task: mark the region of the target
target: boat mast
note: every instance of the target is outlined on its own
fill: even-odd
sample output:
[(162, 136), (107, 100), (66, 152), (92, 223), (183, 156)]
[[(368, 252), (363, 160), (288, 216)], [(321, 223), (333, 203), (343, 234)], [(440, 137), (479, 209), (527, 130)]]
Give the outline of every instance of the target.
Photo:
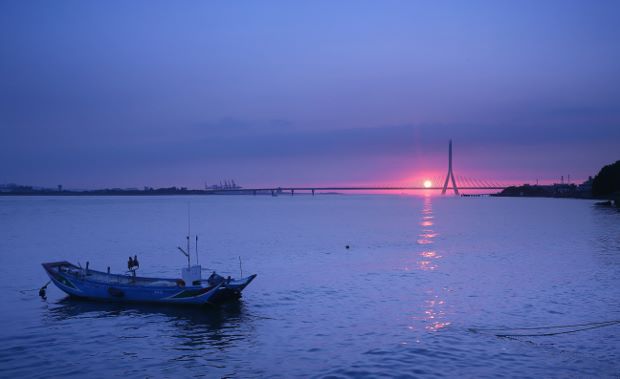
[(196, 263), (199, 264), (198, 247), (198, 235), (196, 235), (195, 238), (196, 244), (195, 248), (196, 258)]
[[(187, 258), (188, 262), (188, 269), (191, 269), (191, 265), (190, 236), (191, 229), (190, 222), (190, 211), (189, 202), (188, 204), (188, 233), (186, 237), (187, 247), (187, 251), (184, 250), (180, 247), (178, 247), (178, 250), (182, 252)], [(197, 235), (196, 237), (196, 254), (197, 252)]]
[(188, 233), (186, 238), (187, 240), (187, 252), (188, 264), (188, 268), (191, 268), (191, 264), (190, 259), (191, 255), (190, 244), (191, 224), (190, 211), (190, 205), (188, 202)]

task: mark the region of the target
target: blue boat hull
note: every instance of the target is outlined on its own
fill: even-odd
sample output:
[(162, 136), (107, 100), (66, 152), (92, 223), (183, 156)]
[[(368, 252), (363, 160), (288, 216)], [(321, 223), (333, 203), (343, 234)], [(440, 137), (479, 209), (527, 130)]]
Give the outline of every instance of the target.
[(223, 287), (225, 283), (205, 287), (201, 286), (185, 286), (182, 280), (155, 278), (148, 278), (109, 274), (93, 270), (82, 269), (68, 262), (43, 263), (45, 271), (56, 286), (69, 295), (82, 298), (110, 301), (155, 303), (175, 304), (200, 305), (209, 304), (215, 296), (219, 297), (228, 292)]

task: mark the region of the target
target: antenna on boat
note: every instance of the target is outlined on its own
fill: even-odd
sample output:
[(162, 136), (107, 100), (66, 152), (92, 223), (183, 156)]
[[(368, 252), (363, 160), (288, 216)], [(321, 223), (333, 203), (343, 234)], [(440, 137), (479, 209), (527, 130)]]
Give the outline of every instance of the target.
[[(179, 251), (180, 251), (187, 257), (188, 263), (188, 268), (192, 269), (191, 268), (191, 246), (190, 242), (191, 232), (191, 211), (190, 204), (188, 201), (187, 216), (187, 225), (188, 229), (186, 237), (186, 241), (187, 245), (186, 250), (185, 250), (178, 246)], [(198, 264), (199, 260), (198, 249), (198, 235), (195, 235), (195, 245), (196, 263)]]
[(187, 257), (188, 261), (188, 268), (191, 267), (190, 264), (190, 257), (189, 253), (188, 253), (180, 247), (178, 247), (178, 250)]
[(198, 235), (195, 236), (195, 241), (196, 245), (195, 246), (196, 260), (196, 264), (199, 264), (198, 247)]
[[(188, 201), (188, 224), (187, 243), (187, 253), (189, 254), (191, 253), (190, 246), (191, 225), (190, 208), (190, 204)], [(188, 257), (188, 267), (189, 265), (189, 255)]]

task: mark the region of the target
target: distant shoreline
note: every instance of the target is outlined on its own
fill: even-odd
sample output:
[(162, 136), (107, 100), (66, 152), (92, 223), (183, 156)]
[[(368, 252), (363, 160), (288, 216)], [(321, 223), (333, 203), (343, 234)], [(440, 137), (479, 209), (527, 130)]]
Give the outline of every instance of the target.
[[(193, 190), (182, 190), (180, 189), (175, 191), (161, 190), (96, 190), (74, 191), (26, 191), (0, 192), (0, 197), (24, 196), (29, 197), (45, 196), (62, 197), (74, 196), (79, 197), (118, 196), (187, 196), (191, 195), (214, 196), (272, 196), (271, 192), (265, 191), (257, 191), (254, 193), (250, 190), (230, 190), (229, 192), (223, 191)], [(318, 192), (317, 190), (316, 195), (341, 195), (344, 193), (336, 192)], [(311, 195), (311, 193), (305, 192), (296, 192), (294, 196), (303, 195)], [(276, 193), (279, 196), (290, 196), (289, 192)]]
[[(95, 190), (91, 191), (73, 191), (51, 192), (38, 191), (36, 192), (0, 192), (0, 197), (13, 197), (17, 196), (26, 197), (90, 197), (113, 196), (143, 196), (147, 197), (156, 196), (189, 196), (193, 195), (210, 196), (272, 196), (270, 192), (261, 191), (254, 194), (250, 191), (232, 191), (228, 193), (199, 190), (189, 190), (173, 192), (157, 191), (118, 191)], [(609, 200), (606, 198), (600, 198), (581, 196), (553, 195), (508, 195), (499, 193), (471, 194), (464, 193), (456, 196), (463, 197), (495, 197), (518, 198), (567, 198), (591, 200)], [(317, 190), (316, 195), (346, 195), (346, 192), (318, 192)], [(295, 191), (294, 196), (305, 195), (313, 195), (309, 192), (301, 192)], [(274, 196), (291, 196), (290, 192), (280, 192)], [(400, 195), (403, 193), (394, 191), (393, 195)]]
[[(190, 189), (183, 187), (154, 188), (148, 187), (144, 189), (128, 189), (116, 188), (89, 190), (65, 190), (59, 187), (59, 190), (48, 188), (39, 188), (27, 186), (17, 186), (0, 190), (0, 197), (86, 197), (125, 196), (131, 197), (172, 196), (258, 196), (329, 195), (343, 195), (347, 192), (321, 191), (304, 191), (295, 189), (292, 193), (290, 189), (279, 188), (275, 189), (245, 189), (241, 188), (229, 189)], [(579, 191), (577, 186), (572, 185), (540, 186), (525, 185), (509, 187), (498, 193), (472, 194), (461, 193), (460, 197), (502, 197), (525, 198), (556, 198), (610, 201), (618, 205), (620, 200), (614, 196), (606, 197), (594, 197), (590, 191)], [(393, 194), (401, 195), (400, 191)]]

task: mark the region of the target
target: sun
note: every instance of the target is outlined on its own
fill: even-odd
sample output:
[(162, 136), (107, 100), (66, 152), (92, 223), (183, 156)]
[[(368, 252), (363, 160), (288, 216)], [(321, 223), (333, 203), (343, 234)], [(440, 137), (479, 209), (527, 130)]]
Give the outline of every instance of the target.
[(423, 184), (425, 188), (430, 188), (432, 186), (432, 182), (429, 180), (425, 180)]

